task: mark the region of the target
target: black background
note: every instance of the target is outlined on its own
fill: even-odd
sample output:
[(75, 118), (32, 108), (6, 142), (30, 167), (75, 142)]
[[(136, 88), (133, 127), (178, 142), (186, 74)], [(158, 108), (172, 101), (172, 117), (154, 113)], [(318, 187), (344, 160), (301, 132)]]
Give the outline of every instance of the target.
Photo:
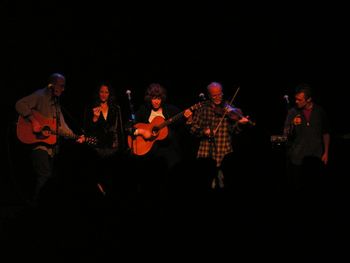
[[(223, 82), (227, 99), (231, 98), (238, 85), (240, 89), (234, 103), (272, 133), (280, 133), (285, 112), (283, 95), (288, 94), (292, 100), (294, 86), (301, 82), (306, 82), (313, 86), (316, 98), (330, 114), (334, 131), (341, 134), (349, 131), (345, 112), (348, 62), (347, 18), (344, 13), (344, 7), (339, 5), (297, 3), (271, 4), (266, 3), (241, 5), (234, 3), (224, 5), (219, 2), (195, 4), (175, 3), (105, 3), (101, 1), (93, 3), (71, 3), (63, 1), (41, 1), (31, 2), (4, 1), (1, 15), (5, 20), (2, 41), (5, 45), (3, 49), (5, 70), (6, 108), (13, 118), (13, 104), (17, 99), (45, 85), (49, 74), (57, 71), (67, 75), (67, 88), (64, 97), (67, 107), (78, 123), (83, 106), (100, 80), (109, 80), (118, 92), (121, 105), (126, 102), (125, 90), (131, 89), (136, 108), (142, 101), (144, 90), (152, 82), (160, 82), (168, 89), (170, 102), (182, 108), (190, 106), (198, 100), (198, 96), (210, 81)], [(124, 107), (126, 114), (129, 109)]]
[[(173, 2), (164, 1), (160, 3), (146, 1), (142, 3), (105, 1), (84, 2), (66, 1), (4, 1), (0, 3), (2, 64), (1, 90), (2, 118), (2, 138), (1, 147), (4, 172), (1, 177), (1, 197), (4, 210), (19, 198), (16, 193), (16, 178), (20, 176), (12, 174), (14, 168), (25, 171), (25, 165), (21, 162), (22, 152), (15, 135), (15, 125), (17, 118), (14, 106), (18, 99), (46, 85), (48, 76), (54, 72), (61, 72), (66, 76), (67, 86), (61, 101), (71, 117), (66, 117), (67, 121), (77, 133), (81, 128), (83, 111), (98, 83), (108, 79), (116, 90), (125, 119), (129, 118), (129, 110), (126, 91), (130, 89), (135, 109), (142, 103), (145, 89), (151, 82), (160, 82), (168, 91), (168, 101), (183, 109), (198, 102), (198, 96), (212, 80), (223, 83), (226, 98), (230, 100), (237, 87), (241, 88), (233, 102), (256, 121), (258, 129), (268, 136), (281, 133), (286, 112), (286, 103), (283, 97), (287, 94), (292, 102), (295, 85), (301, 82), (309, 83), (314, 89), (315, 101), (320, 103), (329, 114), (332, 129), (331, 172), (337, 186), (332, 194), (339, 210), (328, 209), (326, 213), (330, 212), (326, 218), (333, 221), (326, 230), (330, 230), (343, 219), (342, 204), (346, 205), (347, 172), (349, 155), (349, 141), (346, 137), (350, 132), (348, 102), (349, 42), (348, 31), (349, 17), (344, 4), (335, 3), (284, 1), (280, 3), (254, 2), (242, 4), (236, 2), (223, 4), (218, 1), (211, 1), (207, 3)], [(275, 236), (284, 235), (279, 229), (287, 229), (282, 220), (274, 229)], [(272, 206), (275, 211), (265, 218), (278, 221), (278, 209)], [(79, 226), (84, 215), (78, 217), (67, 225)], [(263, 180), (270, 171), (258, 171), (259, 180)], [(277, 158), (270, 163), (276, 167), (281, 159), (277, 151)], [(79, 175), (76, 184), (78, 189), (83, 180), (83, 175)], [(254, 161), (246, 164), (250, 173), (254, 167)], [(266, 228), (259, 225), (261, 232), (268, 235)], [(259, 152), (253, 155), (258, 158), (265, 153)], [(88, 242), (79, 236), (79, 242)], [(97, 237), (93, 244), (99, 244)], [(130, 236), (130, 245), (134, 242)]]

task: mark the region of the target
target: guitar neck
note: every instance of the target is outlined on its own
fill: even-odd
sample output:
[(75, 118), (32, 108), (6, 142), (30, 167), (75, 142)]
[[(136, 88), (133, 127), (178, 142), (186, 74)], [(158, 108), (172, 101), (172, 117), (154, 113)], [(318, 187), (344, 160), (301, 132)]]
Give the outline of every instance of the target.
[(159, 129), (161, 129), (176, 121), (180, 119), (184, 113), (184, 111), (181, 112), (175, 115), (163, 122), (159, 125), (158, 126)]
[[(167, 120), (163, 122), (159, 125), (158, 126), (159, 129), (161, 129), (170, 124), (180, 119), (184, 114), (184, 112), (187, 110), (184, 110), (173, 116)], [(188, 108), (189, 110), (193, 111), (197, 109), (202, 106), (202, 104), (204, 103), (200, 102)]]
[[(35, 117), (43, 127), (41, 131), (36, 133), (33, 130), (32, 123), (27, 120), (21, 116), (19, 116), (17, 127), (16, 131), (18, 139), (22, 142), (27, 144), (42, 143), (53, 145), (57, 143), (57, 136), (61, 136), (65, 138), (78, 140), (77, 139), (81, 137), (71, 132), (63, 132), (62, 130), (58, 130), (53, 119), (43, 117), (39, 112), (33, 110), (33, 114)], [(93, 145), (97, 145), (98, 141), (95, 137), (89, 137), (83, 136), (85, 137), (84, 142), (85, 143)]]
[(73, 134), (61, 132), (51, 131), (51, 134), (54, 135), (62, 136), (62, 137), (70, 139), (76, 139), (80, 136)]

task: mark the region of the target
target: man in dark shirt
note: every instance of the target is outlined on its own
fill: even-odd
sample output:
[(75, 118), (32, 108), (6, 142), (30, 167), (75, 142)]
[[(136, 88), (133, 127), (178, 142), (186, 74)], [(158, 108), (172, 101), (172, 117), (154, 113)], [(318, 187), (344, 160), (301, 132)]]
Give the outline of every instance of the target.
[(330, 142), (329, 123), (327, 116), (323, 108), (314, 102), (312, 96), (312, 92), (310, 86), (306, 84), (301, 84), (296, 87), (295, 100), (295, 106), (289, 110), (285, 121), (284, 130), (284, 135), (287, 136), (287, 177), (289, 185), (295, 190), (298, 191), (303, 190), (307, 178), (304, 176), (308, 166), (316, 163), (327, 165), (328, 161), (329, 147)]

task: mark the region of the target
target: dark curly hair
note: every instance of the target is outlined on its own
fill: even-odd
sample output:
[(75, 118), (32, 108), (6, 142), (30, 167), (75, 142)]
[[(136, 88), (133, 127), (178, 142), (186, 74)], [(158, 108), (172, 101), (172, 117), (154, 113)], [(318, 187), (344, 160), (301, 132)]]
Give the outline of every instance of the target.
[(145, 95), (144, 99), (146, 103), (150, 105), (153, 98), (160, 98), (162, 101), (163, 104), (166, 100), (166, 93), (167, 93), (165, 89), (161, 84), (157, 83), (153, 83), (149, 85), (145, 93)]

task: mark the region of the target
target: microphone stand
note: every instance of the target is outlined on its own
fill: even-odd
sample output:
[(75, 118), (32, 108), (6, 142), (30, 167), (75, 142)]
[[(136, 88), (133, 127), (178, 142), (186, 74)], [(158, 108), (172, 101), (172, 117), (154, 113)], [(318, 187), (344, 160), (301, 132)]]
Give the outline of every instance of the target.
[(125, 147), (124, 141), (125, 139), (124, 130), (122, 118), (121, 109), (119, 105), (117, 105), (118, 116), (120, 128), (119, 127), (121, 138), (121, 147), (120, 149), (124, 151)]
[[(133, 127), (136, 121), (135, 117), (134, 106), (132, 102), (131, 95), (131, 91), (129, 90), (127, 90), (126, 93), (128, 97), (129, 106), (130, 114), (129, 123), (130, 131), (134, 131), (133, 130)], [(130, 132), (130, 136), (131, 140), (130, 150), (133, 155), (134, 152), (134, 146), (135, 136), (134, 134)]]
[(288, 95), (284, 95), (283, 97), (285, 100), (286, 105), (284, 106), (286, 106), (286, 110), (287, 112), (291, 109), (291, 105), (289, 100), (289, 96)]

